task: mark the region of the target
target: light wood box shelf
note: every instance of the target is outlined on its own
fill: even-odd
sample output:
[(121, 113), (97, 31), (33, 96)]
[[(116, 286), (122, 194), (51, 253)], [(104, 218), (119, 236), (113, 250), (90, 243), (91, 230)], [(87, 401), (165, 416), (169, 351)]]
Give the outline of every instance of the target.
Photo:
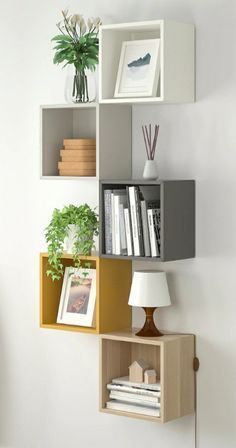
[[(100, 335), (100, 411), (106, 413), (154, 421), (164, 423), (194, 412), (195, 408), (195, 373), (193, 369), (193, 362), (195, 354), (195, 346), (194, 335), (186, 334), (170, 334), (157, 338), (143, 338), (135, 336), (134, 332), (127, 330)], [(160, 417), (146, 416), (123, 411), (111, 410), (106, 408), (106, 403), (109, 399), (109, 392), (106, 386), (112, 379), (128, 375), (128, 368), (131, 363), (140, 358), (148, 362), (159, 374), (159, 378), (161, 387), (161, 413)]]
[[(81, 257), (82, 267), (86, 262), (90, 262), (92, 268), (96, 269), (96, 282), (97, 286), (96, 307), (96, 324), (95, 328), (60, 324), (56, 323), (63, 279), (54, 282), (46, 274), (48, 266), (48, 253), (40, 253), (40, 280), (41, 284), (40, 299), (40, 327), (45, 328), (97, 334), (117, 330), (131, 325), (131, 308), (128, 304), (128, 298), (130, 289), (132, 274), (132, 266), (130, 261), (114, 260), (108, 260), (102, 259), (96, 256)], [(63, 267), (74, 266), (72, 256), (68, 254), (64, 254), (62, 259)]]
[[(100, 83), (99, 90), (99, 103), (129, 103), (133, 104), (138, 103), (143, 103), (154, 104), (161, 103), (192, 102), (195, 98), (195, 42), (194, 25), (171, 21), (161, 20), (154, 20), (152, 21), (138, 22), (103, 25), (100, 28), (100, 52), (99, 79)], [(136, 98), (115, 98), (114, 94), (122, 44), (125, 41), (152, 39), (153, 38), (160, 38), (160, 78), (156, 96), (154, 97)]]

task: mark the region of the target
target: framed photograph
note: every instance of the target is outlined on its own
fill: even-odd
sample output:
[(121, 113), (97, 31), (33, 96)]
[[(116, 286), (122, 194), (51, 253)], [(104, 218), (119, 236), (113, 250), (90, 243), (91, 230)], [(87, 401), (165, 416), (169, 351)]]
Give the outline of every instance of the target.
[(123, 42), (121, 52), (114, 97), (141, 97), (156, 96), (156, 95), (160, 72), (160, 39), (150, 39), (146, 40), (139, 40)]
[(94, 317), (95, 315), (96, 293), (96, 270), (84, 268), (77, 269), (73, 267), (66, 267), (64, 277), (57, 319), (57, 323), (91, 327), (95, 325)]

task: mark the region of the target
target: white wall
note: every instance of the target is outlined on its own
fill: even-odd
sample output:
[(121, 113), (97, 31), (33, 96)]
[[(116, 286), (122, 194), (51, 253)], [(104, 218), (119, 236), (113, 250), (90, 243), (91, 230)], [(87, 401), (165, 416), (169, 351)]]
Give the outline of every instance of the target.
[[(235, 58), (236, 38), (236, 5), (234, 0), (149, 0), (81, 1), (72, 0), (67, 4), (62, 1), (10, 0), (1, 4), (0, 25), (1, 58), (0, 79), (0, 228), (2, 237), (0, 269), (0, 448), (74, 448), (82, 445), (88, 448), (121, 447), (165, 446), (169, 448), (235, 448), (236, 390), (235, 326), (236, 304), (235, 284), (236, 224), (235, 138), (236, 78)], [(197, 444), (195, 444), (195, 416), (189, 416), (161, 426), (156, 424), (98, 413), (98, 339), (92, 336), (39, 329), (39, 271), (38, 254), (44, 247), (43, 230), (47, 224), (53, 208), (71, 202), (87, 202), (96, 205), (96, 186), (84, 181), (39, 181), (39, 104), (63, 102), (65, 72), (52, 64), (51, 38), (56, 32), (55, 23), (59, 20), (60, 9), (68, 6), (72, 12), (82, 12), (86, 15), (100, 15), (105, 23), (164, 18), (195, 23), (197, 39), (197, 103), (189, 105), (134, 107), (134, 172), (140, 174), (144, 161), (144, 150), (140, 128), (141, 123), (150, 121), (160, 123), (160, 137), (158, 145), (158, 161), (161, 178), (195, 178), (197, 182), (197, 256), (194, 260), (156, 265), (168, 271), (173, 306), (160, 312), (161, 326), (167, 329), (194, 332), (197, 336), (197, 351), (201, 364), (197, 385), (198, 393)], [(139, 313), (135, 321), (142, 320)]]

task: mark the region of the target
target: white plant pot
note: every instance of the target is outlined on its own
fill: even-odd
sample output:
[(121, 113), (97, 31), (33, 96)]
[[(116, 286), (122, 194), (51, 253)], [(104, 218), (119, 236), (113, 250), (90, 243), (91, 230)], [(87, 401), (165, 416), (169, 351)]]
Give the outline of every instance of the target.
[(157, 165), (155, 160), (146, 160), (143, 173), (143, 178), (149, 180), (156, 180), (158, 177), (158, 172)]
[(67, 227), (69, 227), (68, 234), (64, 241), (64, 248), (65, 252), (70, 253), (72, 253), (72, 249), (75, 241), (77, 237), (76, 229), (76, 225), (72, 224)]

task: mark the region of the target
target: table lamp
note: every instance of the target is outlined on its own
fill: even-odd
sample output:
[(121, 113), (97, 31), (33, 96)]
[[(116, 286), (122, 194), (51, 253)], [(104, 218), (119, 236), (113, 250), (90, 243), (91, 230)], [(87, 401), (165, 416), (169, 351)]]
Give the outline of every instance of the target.
[(146, 314), (146, 320), (142, 329), (136, 333), (136, 335), (146, 337), (154, 337), (163, 335), (156, 327), (153, 319), (153, 315), (156, 308), (170, 305), (171, 304), (167, 282), (166, 277), (166, 273), (161, 271), (135, 271), (133, 275), (132, 283), (129, 298), (129, 305), (143, 308)]

